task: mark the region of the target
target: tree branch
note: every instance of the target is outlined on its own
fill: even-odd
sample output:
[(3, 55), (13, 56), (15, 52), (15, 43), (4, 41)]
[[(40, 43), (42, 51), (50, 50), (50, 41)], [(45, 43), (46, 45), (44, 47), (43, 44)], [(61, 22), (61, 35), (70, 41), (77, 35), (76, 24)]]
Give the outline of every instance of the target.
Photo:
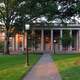
[(4, 24), (5, 22), (5, 17), (2, 11), (0, 9), (0, 12), (3, 18)]

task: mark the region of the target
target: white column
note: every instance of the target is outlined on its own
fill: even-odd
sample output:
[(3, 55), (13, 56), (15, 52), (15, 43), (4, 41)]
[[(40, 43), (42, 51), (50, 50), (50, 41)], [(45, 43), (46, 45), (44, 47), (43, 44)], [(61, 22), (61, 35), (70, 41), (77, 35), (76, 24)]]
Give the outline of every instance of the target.
[(80, 29), (79, 31), (79, 35), (78, 33), (79, 37), (78, 35), (79, 39), (79, 44), (78, 42), (79, 50), (80, 53)]
[[(69, 51), (72, 51), (72, 44), (70, 44)], [(72, 39), (72, 30), (70, 30), (70, 36)]]
[(78, 44), (79, 46), (79, 31), (77, 31), (76, 38), (76, 49), (78, 53), (79, 48)]
[(44, 30), (42, 28), (41, 33), (41, 51), (44, 51)]
[(18, 33), (16, 36), (16, 41), (15, 39), (16, 43), (16, 45), (15, 43), (16, 47), (16, 51), (18, 51)]
[[(60, 51), (62, 51), (62, 41), (60, 39)], [(60, 38), (62, 38), (62, 30), (60, 30)]]
[(22, 35), (22, 51), (24, 51), (24, 35)]
[(53, 51), (53, 30), (51, 30), (51, 51)]
[(15, 51), (15, 37), (13, 35), (12, 40), (12, 50)]

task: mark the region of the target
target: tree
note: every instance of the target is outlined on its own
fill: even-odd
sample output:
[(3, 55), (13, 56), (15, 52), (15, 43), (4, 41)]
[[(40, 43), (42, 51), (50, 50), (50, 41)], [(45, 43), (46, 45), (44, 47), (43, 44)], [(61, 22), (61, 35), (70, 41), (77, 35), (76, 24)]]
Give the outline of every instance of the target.
[[(25, 0), (25, 5), (21, 7), (23, 8), (20, 8), (21, 12), (23, 12), (27, 14), (28, 16), (27, 21), (26, 19), (27, 23), (34, 23), (32, 22), (38, 18), (42, 17), (43, 16), (47, 16), (45, 17), (50, 18), (52, 16), (56, 15), (57, 11), (57, 5), (55, 1), (51, 0), (36, 0), (38, 1), (34, 0), (26, 0), (28, 1)], [(23, 15), (23, 13), (20, 13), (20, 15)]]
[[(36, 0), (38, 1), (34, 0), (26, 0), (28, 1), (24, 0), (24, 4), (23, 2), (24, 5), (20, 5), (22, 6), (17, 10), (21, 11), (19, 13), (20, 18), (19, 16), (19, 20), (18, 18), (15, 23), (17, 26), (23, 26), (24, 32), (25, 30), (25, 24), (31, 24), (34, 22), (32, 21), (37, 21), (37, 19), (42, 17), (45, 16), (47, 20), (49, 20), (53, 18), (53, 15), (56, 15), (58, 9), (57, 6), (56, 2), (52, 0), (48, 1), (49, 0)], [(33, 45), (35, 45), (34, 41), (35, 42), (34, 40)], [(20, 1), (22, 0), (18, 0)]]
[(4, 42), (2, 40), (0, 43), (0, 50), (3, 50), (4, 48)]
[(65, 47), (67, 47), (71, 45), (73, 41), (73, 37), (71, 37), (69, 33), (71, 32), (68, 30), (64, 30), (63, 33), (63, 37), (61, 38), (62, 42), (62, 45)]
[(15, 34), (16, 29), (18, 26), (17, 27), (14, 25), (16, 18), (17, 20), (18, 14), (18, 9), (20, 5), (21, 1), (20, 3), (16, 0), (1, 0), (0, 3), (1, 4), (0, 7), (0, 21), (4, 22), (5, 32), (6, 36), (5, 41), (6, 41), (5, 48), (5, 54), (9, 54), (9, 38), (13, 33), (14, 32)]
[[(62, 19), (63, 22), (65, 18), (65, 20), (72, 19), (70, 18), (76, 14), (79, 14), (80, 13), (80, 9), (79, 5), (80, 1), (78, 0), (36, 0), (38, 1), (34, 0), (1, 0), (0, 3), (3, 5), (1, 6), (0, 7), (0, 21), (4, 21), (5, 25), (6, 33), (6, 46), (5, 50), (6, 48), (5, 53), (8, 54), (9, 54), (9, 35), (10, 37), (14, 30), (15, 31), (21, 31), (23, 30), (26, 23), (30, 24), (34, 22), (33, 21), (44, 16), (46, 17), (48, 23), (50, 20), (54, 20), (53, 19), (58, 17), (58, 18)], [(60, 5), (60, 9), (59, 7)]]
[[(61, 18), (62, 22), (68, 21), (72, 21), (71, 20), (74, 22), (76, 22), (75, 18), (73, 19), (71, 18), (74, 17), (75, 17), (79, 15), (80, 15), (80, 0), (57, 0), (58, 2), (59, 10), (58, 8), (59, 12), (57, 17), (60, 18)], [(64, 21), (64, 20), (65, 20), (66, 21)]]

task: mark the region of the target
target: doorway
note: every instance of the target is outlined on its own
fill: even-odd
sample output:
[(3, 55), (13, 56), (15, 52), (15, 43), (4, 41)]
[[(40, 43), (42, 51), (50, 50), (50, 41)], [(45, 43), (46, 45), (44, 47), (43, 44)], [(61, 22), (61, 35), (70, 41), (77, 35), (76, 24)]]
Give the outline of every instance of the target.
[(46, 52), (51, 51), (51, 34), (50, 30), (45, 30), (44, 33), (44, 49)]

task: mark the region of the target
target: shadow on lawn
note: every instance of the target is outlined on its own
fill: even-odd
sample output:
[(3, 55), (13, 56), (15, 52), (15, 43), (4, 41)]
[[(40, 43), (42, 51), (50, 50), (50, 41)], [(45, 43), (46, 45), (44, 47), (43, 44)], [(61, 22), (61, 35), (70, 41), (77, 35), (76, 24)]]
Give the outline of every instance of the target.
[(70, 67), (61, 71), (60, 72), (62, 76), (62, 80), (80, 80), (80, 66), (73, 66), (75, 67)]
[(80, 57), (80, 54), (55, 54), (54, 56), (53, 54), (53, 58), (55, 61), (64, 60), (68, 60), (72, 58), (75, 58)]

